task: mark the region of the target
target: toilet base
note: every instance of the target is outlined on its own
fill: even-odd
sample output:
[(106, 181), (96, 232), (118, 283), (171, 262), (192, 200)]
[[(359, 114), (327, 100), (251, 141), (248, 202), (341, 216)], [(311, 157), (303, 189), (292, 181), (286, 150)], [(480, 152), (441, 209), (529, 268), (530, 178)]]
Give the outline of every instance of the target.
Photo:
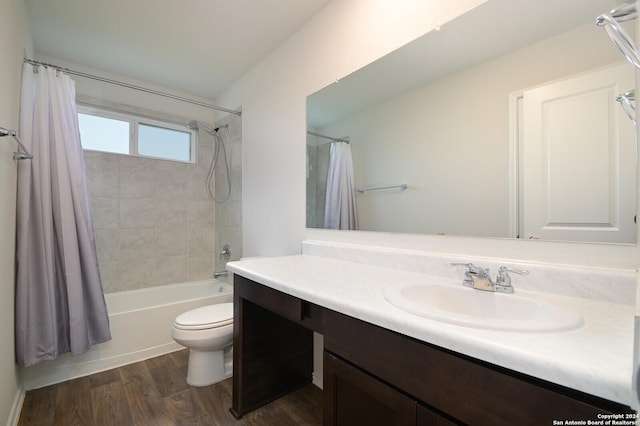
[(228, 354), (231, 354), (231, 346), (223, 350), (211, 351), (205, 351), (194, 349), (189, 349), (188, 371), (186, 380), (189, 385), (197, 387), (208, 386), (224, 380), (232, 376), (232, 363)]

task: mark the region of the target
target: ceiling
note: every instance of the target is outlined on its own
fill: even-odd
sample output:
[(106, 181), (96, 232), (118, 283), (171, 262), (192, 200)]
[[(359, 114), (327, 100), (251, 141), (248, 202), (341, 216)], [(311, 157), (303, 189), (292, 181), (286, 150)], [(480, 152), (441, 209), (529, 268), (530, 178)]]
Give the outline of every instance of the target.
[(107, 1), (67, 0), (26, 0), (27, 9), (36, 55), (51, 56), (211, 99), (215, 98), (292, 35), (332, 0), (111, 0)]

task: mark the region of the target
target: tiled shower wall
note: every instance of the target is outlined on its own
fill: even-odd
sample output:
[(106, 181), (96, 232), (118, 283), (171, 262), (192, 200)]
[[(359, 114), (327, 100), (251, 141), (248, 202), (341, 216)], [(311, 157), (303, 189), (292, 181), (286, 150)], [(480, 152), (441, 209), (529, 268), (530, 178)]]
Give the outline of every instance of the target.
[[(90, 198), (99, 264), (105, 293), (211, 278), (218, 250), (214, 245), (214, 235), (223, 234), (241, 227), (236, 219), (228, 218), (241, 210), (240, 194), (233, 194), (234, 207), (220, 217), (225, 224), (219, 232), (214, 232), (216, 208), (213, 201), (209, 199), (205, 187), (206, 178), (213, 152), (213, 138), (201, 130), (198, 140), (198, 159), (196, 164), (87, 151), (85, 157)], [(241, 158), (241, 134), (230, 125), (228, 133), (235, 136), (234, 143), (240, 146), (240, 152), (236, 155)], [(241, 176), (241, 169), (236, 168), (235, 173)], [(231, 148), (231, 155), (238, 150)], [(239, 117), (236, 127), (240, 128)], [(238, 244), (237, 256), (241, 250)]]
[[(225, 244), (229, 244), (231, 255), (229, 261), (238, 260), (242, 257), (242, 128), (241, 117), (234, 115), (228, 115), (222, 119), (215, 122), (217, 126), (229, 125), (228, 131), (222, 128), (219, 132), (225, 145), (231, 180), (231, 192), (228, 202), (215, 204), (215, 246), (216, 250), (215, 257), (215, 271), (224, 271), (226, 262), (219, 254)], [(220, 160), (215, 172), (216, 192), (216, 198), (220, 198), (227, 193), (226, 181), (227, 177)], [(219, 278), (231, 282), (231, 276)]]
[(306, 189), (307, 193), (306, 202), (306, 225), (310, 228), (324, 228), (324, 212), (326, 196), (327, 177), (329, 164), (330, 151), (331, 143), (317, 143), (317, 138), (308, 135), (308, 138), (313, 139), (314, 143), (307, 145), (307, 176)]

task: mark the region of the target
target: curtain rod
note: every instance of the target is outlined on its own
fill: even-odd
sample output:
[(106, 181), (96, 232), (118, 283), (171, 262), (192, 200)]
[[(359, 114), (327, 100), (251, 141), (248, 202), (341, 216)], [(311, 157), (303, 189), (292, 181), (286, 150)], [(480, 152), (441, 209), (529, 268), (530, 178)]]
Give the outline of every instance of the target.
[(330, 140), (334, 142), (343, 142), (349, 144), (349, 141), (344, 139), (331, 137), (318, 133), (310, 131), (307, 131), (307, 134), (326, 139)]
[(241, 116), (242, 115), (241, 111), (236, 111), (199, 101), (151, 89), (146, 88), (123, 82), (102, 77), (54, 65), (25, 58), (24, 62), (34, 65), (48, 67), (73, 75), (115, 85), (152, 94), (173, 99), (176, 100), (193, 104), (224, 112)]

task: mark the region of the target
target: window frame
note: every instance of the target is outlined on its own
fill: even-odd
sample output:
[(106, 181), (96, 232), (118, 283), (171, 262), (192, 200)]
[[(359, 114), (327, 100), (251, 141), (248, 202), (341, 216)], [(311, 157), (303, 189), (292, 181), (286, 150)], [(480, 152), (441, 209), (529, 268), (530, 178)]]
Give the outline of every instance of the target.
[[(184, 163), (189, 164), (195, 164), (197, 159), (198, 133), (196, 130), (189, 128), (184, 124), (152, 117), (112, 109), (103, 107), (78, 103), (77, 106), (77, 113), (115, 120), (129, 122), (129, 152), (126, 154), (115, 152), (104, 151), (87, 148), (83, 146), (83, 150), (97, 152), (101, 152), (118, 155), (128, 155), (134, 157), (146, 158)], [(138, 129), (140, 124), (170, 130), (183, 132), (190, 135), (189, 160), (187, 161), (181, 159), (171, 158), (140, 154), (138, 144)]]

